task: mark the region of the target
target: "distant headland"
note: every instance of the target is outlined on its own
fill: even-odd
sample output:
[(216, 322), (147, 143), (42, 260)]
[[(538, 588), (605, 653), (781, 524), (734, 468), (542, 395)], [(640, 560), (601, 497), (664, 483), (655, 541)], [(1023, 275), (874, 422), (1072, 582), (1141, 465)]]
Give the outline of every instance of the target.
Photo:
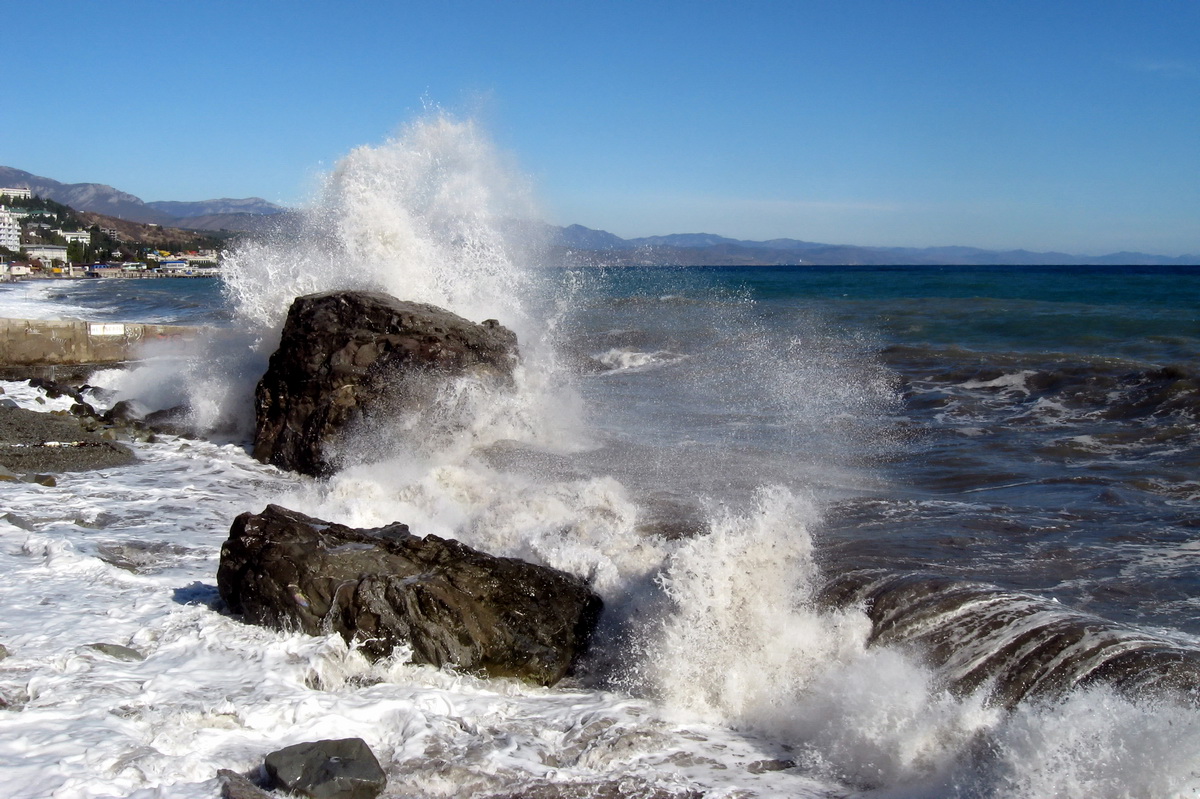
[[(917, 248), (909, 247), (876, 247), (822, 243), (786, 238), (763, 241), (740, 240), (707, 233), (666, 235), (629, 239), (576, 224), (563, 227), (545, 224), (536, 232), (548, 243), (551, 262), (585, 266), (677, 265), (682, 266), (750, 266), (795, 265), (807, 266), (934, 265), (1107, 265), (1200, 266), (1200, 253), (1174, 257), (1136, 252), (1118, 252), (1095, 257), (1059, 252), (1035, 252), (1022, 249), (1001, 251), (962, 246)], [(67, 184), (10, 167), (0, 166), (0, 187), (28, 188), (33, 196), (56, 202), (82, 213), (106, 217), (126, 228), (125, 237), (154, 238), (154, 228), (197, 239), (214, 246), (237, 236), (258, 234), (285, 224), (295, 211), (259, 198), (145, 202), (138, 197), (100, 183)], [(146, 226), (141, 232), (132, 226)]]

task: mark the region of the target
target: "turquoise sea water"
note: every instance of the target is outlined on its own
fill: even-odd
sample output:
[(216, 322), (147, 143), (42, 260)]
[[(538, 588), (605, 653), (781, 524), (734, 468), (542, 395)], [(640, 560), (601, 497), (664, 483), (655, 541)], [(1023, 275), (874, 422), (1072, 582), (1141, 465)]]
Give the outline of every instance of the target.
[[(707, 459), (749, 459), (741, 469), (807, 486), (827, 496), (826, 555), (840, 567), (871, 565), (930, 570), (1036, 590), (1107, 616), (1200, 631), (1195, 612), (1200, 598), (1200, 562), (1192, 550), (1200, 530), (1200, 268), (849, 267), (660, 269), (613, 272), (583, 315), (578, 348), (597, 352), (608, 346), (671, 354), (659, 371), (608, 377), (621, 397), (615, 428), (640, 424), (629, 417), (653, 419), (632, 439), (668, 431), (686, 451), (707, 436)], [(614, 391), (601, 377), (599, 393)]]
[[(781, 483), (818, 494), (827, 512), (821, 543), (839, 567), (886, 563), (899, 568), (923, 568), (1040, 591), (1107, 616), (1200, 632), (1200, 554), (1200, 439), (1200, 268), (1129, 267), (944, 267), (641, 268), (538, 273), (541, 295), (556, 316), (556, 346), (564, 355), (599, 440), (588, 468), (617, 474), (686, 525), (697, 503), (729, 498), (760, 483)], [(31, 303), (72, 305), (91, 319), (225, 325), (231, 322), (220, 282), (213, 280), (58, 281), (48, 287), (19, 284), (0, 288), (0, 303), (37, 291)]]
[[(464, 778), (494, 780), (472, 795), (519, 795), (539, 762), (549, 783), (632, 775), (671, 796), (704, 784), (722, 796), (1184, 796), (1195, 787), (1200, 566), (1200, 268), (806, 268), (541, 269), (532, 275), (522, 345), (531, 360), (555, 354), (539, 374), (562, 390), (537, 389), (536, 416), (559, 417), (570, 436), (524, 436), (508, 415), (474, 408), (476, 448), (448, 455), (420, 450), (278, 496), (269, 485), (293, 478), (249, 462), (235, 446), (203, 460), (183, 448), (154, 454), (171, 468), (136, 476), (140, 491), (190, 497), (193, 485), (209, 487), (204, 509), (218, 520), (197, 525), (180, 552), (216, 551), (228, 493), (231, 513), (282, 500), (336, 520), (401, 521), (475, 545), (580, 570), (605, 594), (607, 625), (577, 687), (534, 697), (504, 694), (503, 709), (478, 710), (492, 686), (446, 689), (439, 674), (301, 688), (327, 714), (381, 706), (361, 691), (406, 691), (403, 707), (451, 707), (404, 725), (376, 724), (368, 732), (411, 757), (392, 777), (443, 786), (447, 768), (422, 741), (489, 753), (477, 764), (462, 756)], [(929, 641), (975, 668), (1012, 660), (997, 682), (1019, 697), (1022, 677), (1049, 658), (1085, 676), (1115, 622), (1142, 647), (1106, 671), (1130, 684), (1126, 666), (1185, 689), (1182, 703), (1082, 688), (1063, 700), (998, 709), (985, 698), (953, 692), (957, 677), (901, 647), (858, 650), (856, 641), (877, 639), (809, 602), (822, 583), (866, 570), (908, 586), (878, 604), (900, 609), (891, 621), (927, 625)], [(0, 308), (6, 316), (71, 315), (91, 319), (241, 325), (217, 280), (139, 280), (0, 285)], [(546, 709), (578, 687), (611, 727), (584, 748), (541, 749), (546, 728), (590, 730), (576, 712)], [(248, 637), (243, 685), (199, 691), (202, 721), (214, 695), (285, 715), (251, 664), (262, 643)], [(998, 609), (982, 623), (940, 591), (961, 581), (991, 584), (977, 604)], [(188, 498), (136, 508), (137, 518), (189, 530)], [(189, 610), (233, 639), (243, 634), (218, 608)], [(272, 716), (254, 740), (299, 735), (290, 719)], [(124, 508), (103, 534), (113, 540), (141, 534)], [(76, 482), (76, 501), (101, 508), (106, 495), (86, 479)], [(85, 556), (96, 532), (64, 523)], [(659, 710), (685, 727), (637, 726)], [(206, 779), (221, 752), (201, 757), (194, 782)], [(780, 773), (747, 770), (757, 761), (780, 763)], [(138, 724), (160, 712), (156, 707), (131, 715)], [(199, 657), (169, 673), (192, 674)], [(94, 719), (113, 715), (97, 702)], [(138, 388), (154, 387), (150, 368)]]

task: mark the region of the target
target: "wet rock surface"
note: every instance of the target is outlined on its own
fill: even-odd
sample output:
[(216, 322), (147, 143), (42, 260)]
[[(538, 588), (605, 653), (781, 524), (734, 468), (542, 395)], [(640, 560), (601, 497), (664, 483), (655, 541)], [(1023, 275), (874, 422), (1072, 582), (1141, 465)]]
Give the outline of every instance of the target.
[(19, 481), (55, 486), (55, 473), (111, 468), (132, 463), (137, 459), (124, 442), (154, 442), (159, 433), (195, 437), (187, 422), (188, 409), (180, 407), (150, 412), (135, 401), (122, 400), (103, 413), (92, 404), (99, 398), (102, 403), (110, 399), (104, 390), (83, 384), (75, 385), (39, 377), (28, 379), (29, 386), (39, 389), (48, 399), (70, 398), (74, 402), (69, 411), (46, 411), (24, 408), (9, 400), (0, 401), (0, 481)]
[(262, 790), (252, 781), (247, 777), (227, 769), (220, 769), (217, 775), (221, 788), (221, 799), (274, 799), (272, 795)]
[(419, 405), (428, 397), (428, 382), (466, 374), (509, 381), (517, 352), (515, 335), (492, 319), (478, 325), (436, 306), (402, 301), (383, 293), (343, 291), (297, 297), (290, 309), (280, 343), (256, 391), (256, 430), (253, 456), (264, 463), (315, 476), (327, 475), (336, 469), (334, 445), (348, 428), (377, 414), (389, 414)]
[(87, 644), (85, 648), (96, 651), (114, 659), (133, 662), (145, 660), (145, 656), (136, 650), (123, 645), (102, 642)]
[(1200, 649), (1149, 632), (1071, 609), (1049, 599), (946, 576), (877, 570), (851, 571), (828, 580), (822, 591), (821, 603), (834, 607), (863, 606), (872, 623), (871, 645), (907, 646), (920, 651), (943, 685), (957, 695), (967, 695), (984, 688), (989, 702), (1010, 709), (1029, 698), (1060, 698), (1077, 687), (1102, 684), (1130, 697), (1166, 699), (1200, 707)]
[(335, 740), (324, 740), (294, 745), (268, 754), (264, 764), (268, 779), (268, 787), (315, 799), (374, 799), (386, 786), (386, 777), (376, 757), (364, 741), (357, 738)]
[(413, 662), (456, 668), (493, 677), (512, 677), (549, 685), (561, 679), (585, 650), (601, 609), (601, 600), (576, 576), (517, 560), (490, 556), (452, 540), (412, 535), (404, 524), (361, 530), (323, 521), (271, 504), (260, 514), (244, 513), (235, 520), (223, 549), (217, 579), (221, 596), (233, 612), (243, 614), (247, 621), (312, 634), (339, 633), (348, 641), (357, 641), (365, 654), (375, 658), (389, 656), (397, 645), (411, 646)]

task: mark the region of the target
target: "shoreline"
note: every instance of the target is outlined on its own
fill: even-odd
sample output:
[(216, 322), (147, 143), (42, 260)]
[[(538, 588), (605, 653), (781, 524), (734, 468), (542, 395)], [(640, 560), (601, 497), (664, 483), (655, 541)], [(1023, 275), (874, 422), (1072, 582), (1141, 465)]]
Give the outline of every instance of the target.
[(180, 279), (219, 279), (221, 274), (180, 274), (132, 273), (130, 274), (95, 275), (38, 275), (6, 276), (0, 280), (0, 284), (7, 283), (15, 284), (31, 281), (71, 281), (82, 280), (86, 281), (99, 280)]

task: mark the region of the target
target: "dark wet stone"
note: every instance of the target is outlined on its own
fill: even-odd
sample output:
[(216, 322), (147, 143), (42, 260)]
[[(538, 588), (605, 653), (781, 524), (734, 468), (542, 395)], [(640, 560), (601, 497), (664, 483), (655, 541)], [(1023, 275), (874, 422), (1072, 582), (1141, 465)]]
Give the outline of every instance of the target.
[(69, 413), (75, 416), (82, 417), (96, 417), (97, 415), (94, 407), (88, 403), (84, 402), (76, 402), (69, 408)]
[(516, 357), (516, 336), (493, 320), (476, 324), (435, 306), (402, 301), (382, 293), (345, 291), (298, 297), (291, 306), (278, 348), (256, 390), (256, 429), (253, 456), (262, 462), (309, 475), (325, 476), (337, 469), (334, 448), (349, 427), (429, 404), (433, 388), (449, 377), (470, 374), (509, 382)]
[(246, 621), (313, 634), (339, 633), (348, 641), (357, 640), (364, 655), (387, 658), (398, 645), (411, 645), (413, 662), (458, 668), (495, 677), (513, 677), (549, 685), (563, 678), (588, 646), (602, 603), (581, 579), (559, 571), (513, 559), (493, 557), (452, 540), (414, 536), (403, 523), (367, 530), (351, 529), (270, 504), (263, 513), (239, 515), (223, 548), (216, 582), (231, 611), (244, 614)]
[(898, 574), (872, 570), (844, 574), (830, 580), (821, 594), (822, 605), (863, 607), (872, 623), (871, 645), (901, 645), (917, 648), (937, 673), (944, 686), (960, 696), (985, 688), (990, 702), (1008, 708), (1033, 697), (1060, 697), (1082, 685), (1102, 683), (1131, 696), (1165, 697), (1195, 705), (1200, 703), (1200, 649), (1190, 648), (1139, 629), (1065, 607), (1045, 598), (953, 578), (916, 573)]
[(0, 660), (3, 660), (9, 657), (10, 653), (8, 649), (4, 645), (0, 644)]
[(357, 738), (334, 740), (325, 740), (294, 745), (267, 755), (264, 763), (271, 787), (314, 799), (373, 799), (386, 787), (386, 777), (376, 757), (365, 742)]
[(750, 773), (757, 774), (787, 770), (793, 768), (797, 765), (793, 760), (769, 759), (767, 760), (761, 760), (750, 763), (746, 768)]
[(130, 661), (141, 661), (145, 659), (145, 656), (136, 650), (125, 646), (108, 643), (94, 643), (86, 645), (87, 647), (119, 660)]
[(41, 377), (33, 377), (28, 380), (28, 385), (40, 389), (49, 399), (58, 399), (65, 396), (82, 403), (82, 395), (80, 389), (69, 383)]
[(221, 799), (275, 799), (271, 795), (261, 789), (245, 776), (227, 769), (220, 769), (217, 775), (221, 785)]
[(162, 542), (124, 541), (101, 543), (96, 548), (97, 558), (114, 566), (135, 573), (145, 572), (190, 551), (185, 547)]
[(153, 411), (145, 415), (141, 421), (143, 426), (157, 432), (187, 437), (195, 436), (195, 431), (191, 423), (191, 409), (186, 406), (175, 406), (170, 408)]
[[(36, 529), (35, 525), (25, 518), (11, 512), (7, 512), (3, 514), (0, 514), (0, 518), (18, 528), (28, 531), (32, 531)], [(3, 467), (0, 467), (0, 480), (3, 480)]]
[(134, 400), (120, 400), (101, 416), (107, 422), (118, 422), (141, 421), (147, 414), (147, 410), (144, 405)]
[(105, 529), (123, 522), (122, 517), (105, 511), (102, 511), (93, 518), (89, 519), (82, 517), (76, 517), (73, 522), (78, 526), (90, 529)]

